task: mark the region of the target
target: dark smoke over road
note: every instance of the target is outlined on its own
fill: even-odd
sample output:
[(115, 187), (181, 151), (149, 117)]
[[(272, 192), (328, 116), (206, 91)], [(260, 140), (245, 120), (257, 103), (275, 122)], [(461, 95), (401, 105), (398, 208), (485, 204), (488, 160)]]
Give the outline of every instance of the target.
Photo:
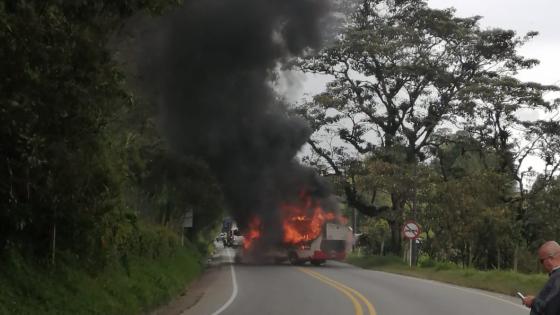
[(242, 227), (254, 213), (263, 218), (264, 224), (278, 219), (276, 209), (280, 202), (296, 199), (299, 191), (305, 188), (316, 199), (328, 201), (329, 193), (321, 179), (312, 170), (298, 164), (294, 158), (311, 133), (304, 122), (289, 115), (279, 103), (270, 83), (278, 66), (291, 57), (300, 55), (320, 44), (322, 31), (328, 14), (328, 0), (187, 0), (180, 9), (164, 17), (158, 28), (157, 34), (150, 39), (142, 52), (144, 81), (156, 91), (161, 107), (164, 130), (175, 149), (184, 154), (195, 155), (206, 160), (220, 181), (235, 218)]

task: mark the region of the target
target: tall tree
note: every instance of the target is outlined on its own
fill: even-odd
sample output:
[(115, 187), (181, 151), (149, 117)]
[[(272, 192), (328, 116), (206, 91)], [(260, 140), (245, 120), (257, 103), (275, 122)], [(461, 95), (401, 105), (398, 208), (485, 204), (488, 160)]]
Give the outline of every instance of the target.
[[(455, 261), (464, 265), (486, 268), (493, 266), (499, 268), (505, 266), (505, 257), (513, 252), (513, 246), (508, 246), (516, 240), (516, 231), (511, 224), (514, 220), (515, 213), (509, 203), (505, 200), (515, 195), (514, 181), (510, 174), (499, 171), (501, 159), (493, 150), (486, 148), (466, 131), (460, 131), (453, 134), (447, 134), (442, 136), (446, 141), (432, 149), (435, 156), (430, 165), (437, 175), (430, 178), (427, 184), (420, 188), (419, 199), (424, 206), (421, 212), (422, 221), (426, 229), (434, 233), (426, 242), (426, 247), (431, 253), (432, 257)], [(511, 266), (511, 261), (507, 261), (507, 266)]]
[[(358, 5), (354, 14), (334, 43), (317, 54), (299, 62), (299, 67), (303, 71), (328, 75), (334, 79), (327, 85), (327, 91), (315, 97), (313, 101), (299, 108), (299, 113), (310, 121), (315, 133), (308, 143), (315, 153), (320, 156), (331, 172), (341, 176), (348, 202), (366, 215), (376, 216), (388, 211), (394, 219), (390, 224), (393, 230), (401, 228), (404, 198), (396, 192), (391, 193), (392, 204), (388, 207), (378, 207), (363, 196), (373, 194), (359, 190), (351, 179), (354, 163), (348, 162), (361, 156), (375, 153), (387, 162), (396, 162), (414, 165), (425, 159), (435, 131), (445, 123), (452, 124), (468, 116), (474, 109), (464, 93), (489, 81), (507, 77), (522, 69), (527, 69), (537, 64), (537, 60), (524, 58), (517, 53), (517, 49), (537, 33), (531, 32), (521, 39), (512, 31), (499, 29), (483, 30), (477, 25), (480, 17), (458, 18), (452, 9), (440, 10), (432, 9), (422, 0), (362, 0)], [(398, 251), (400, 247), (400, 233), (394, 232), (393, 247)], [(330, 142), (330, 148), (321, 139), (325, 137), (338, 139)]]
[(0, 252), (8, 246), (23, 247), (43, 253), (51, 249), (50, 243), (58, 243), (61, 247), (84, 252), (85, 245), (77, 240), (89, 239), (100, 218), (109, 211), (120, 207), (120, 192), (128, 171), (122, 157), (122, 149), (117, 144), (109, 127), (123, 108), (131, 106), (130, 97), (125, 88), (123, 74), (116, 64), (107, 43), (116, 30), (132, 15), (144, 10), (155, 12), (176, 1), (168, 0), (128, 1), (46, 1), (1, 1), (0, 6), (0, 68), (3, 75), (0, 79), (0, 197)]
[(515, 246), (513, 267), (517, 270), (517, 248), (527, 246), (522, 241), (528, 237), (527, 230), (527, 174), (534, 172), (532, 167), (527, 168), (526, 161), (529, 157), (539, 157), (546, 163), (545, 176), (541, 177), (542, 182), (550, 181), (557, 172), (560, 165), (558, 146), (559, 133), (560, 129), (557, 121), (522, 119), (527, 112), (538, 113), (549, 113), (557, 109), (558, 99), (552, 102), (546, 101), (543, 97), (543, 93), (560, 90), (557, 86), (545, 86), (531, 82), (525, 83), (509, 76), (485, 78), (473, 88), (463, 91), (465, 102), (470, 103), (473, 109), (470, 116), (461, 124), (479, 144), (481, 152), (486, 151), (481, 156), (493, 156), (497, 162), (493, 165), (485, 164), (490, 171), (498, 172), (508, 177), (517, 184), (517, 194), (502, 195), (503, 204), (514, 210), (515, 215), (511, 217), (510, 224), (516, 232), (512, 237)]

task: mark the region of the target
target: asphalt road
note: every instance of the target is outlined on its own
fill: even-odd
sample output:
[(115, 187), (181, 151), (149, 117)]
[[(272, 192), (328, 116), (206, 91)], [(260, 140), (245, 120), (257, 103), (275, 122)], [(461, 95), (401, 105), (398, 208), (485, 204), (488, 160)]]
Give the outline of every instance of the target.
[(297, 267), (286, 264), (274, 265), (231, 264), (231, 250), (227, 249), (215, 258), (214, 265), (204, 277), (191, 288), (173, 312), (160, 314), (202, 315), (204, 314), (217, 315), (287, 314), (291, 315), (304, 314), (312, 315), (329, 314), (370, 315), (435, 315), (442, 314), (465, 315), (480, 314), (491, 315), (520, 315), (529, 313), (528, 309), (520, 305), (520, 301), (516, 298), (424, 280), (357, 268), (343, 263), (329, 262), (325, 266), (317, 267), (308, 266)]

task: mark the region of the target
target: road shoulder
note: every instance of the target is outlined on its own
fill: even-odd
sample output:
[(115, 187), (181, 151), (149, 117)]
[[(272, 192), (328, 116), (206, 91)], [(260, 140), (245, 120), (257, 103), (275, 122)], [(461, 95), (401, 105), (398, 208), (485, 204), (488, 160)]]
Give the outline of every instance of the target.
[(230, 266), (231, 260), (227, 250), (220, 250), (209, 262), (208, 267), (198, 280), (197, 280), (184, 290), (182, 294), (166, 305), (150, 313), (150, 315), (190, 315), (211, 314), (215, 311), (229, 299), (232, 291), (231, 270)]

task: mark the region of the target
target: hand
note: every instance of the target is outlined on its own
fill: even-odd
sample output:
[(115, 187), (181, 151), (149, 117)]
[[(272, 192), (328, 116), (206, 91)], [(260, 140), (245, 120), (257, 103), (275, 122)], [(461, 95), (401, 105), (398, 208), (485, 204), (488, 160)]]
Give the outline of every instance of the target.
[(535, 298), (534, 296), (530, 295), (527, 296), (523, 299), (522, 300), (523, 305), (524, 305), (530, 308), (532, 305)]

